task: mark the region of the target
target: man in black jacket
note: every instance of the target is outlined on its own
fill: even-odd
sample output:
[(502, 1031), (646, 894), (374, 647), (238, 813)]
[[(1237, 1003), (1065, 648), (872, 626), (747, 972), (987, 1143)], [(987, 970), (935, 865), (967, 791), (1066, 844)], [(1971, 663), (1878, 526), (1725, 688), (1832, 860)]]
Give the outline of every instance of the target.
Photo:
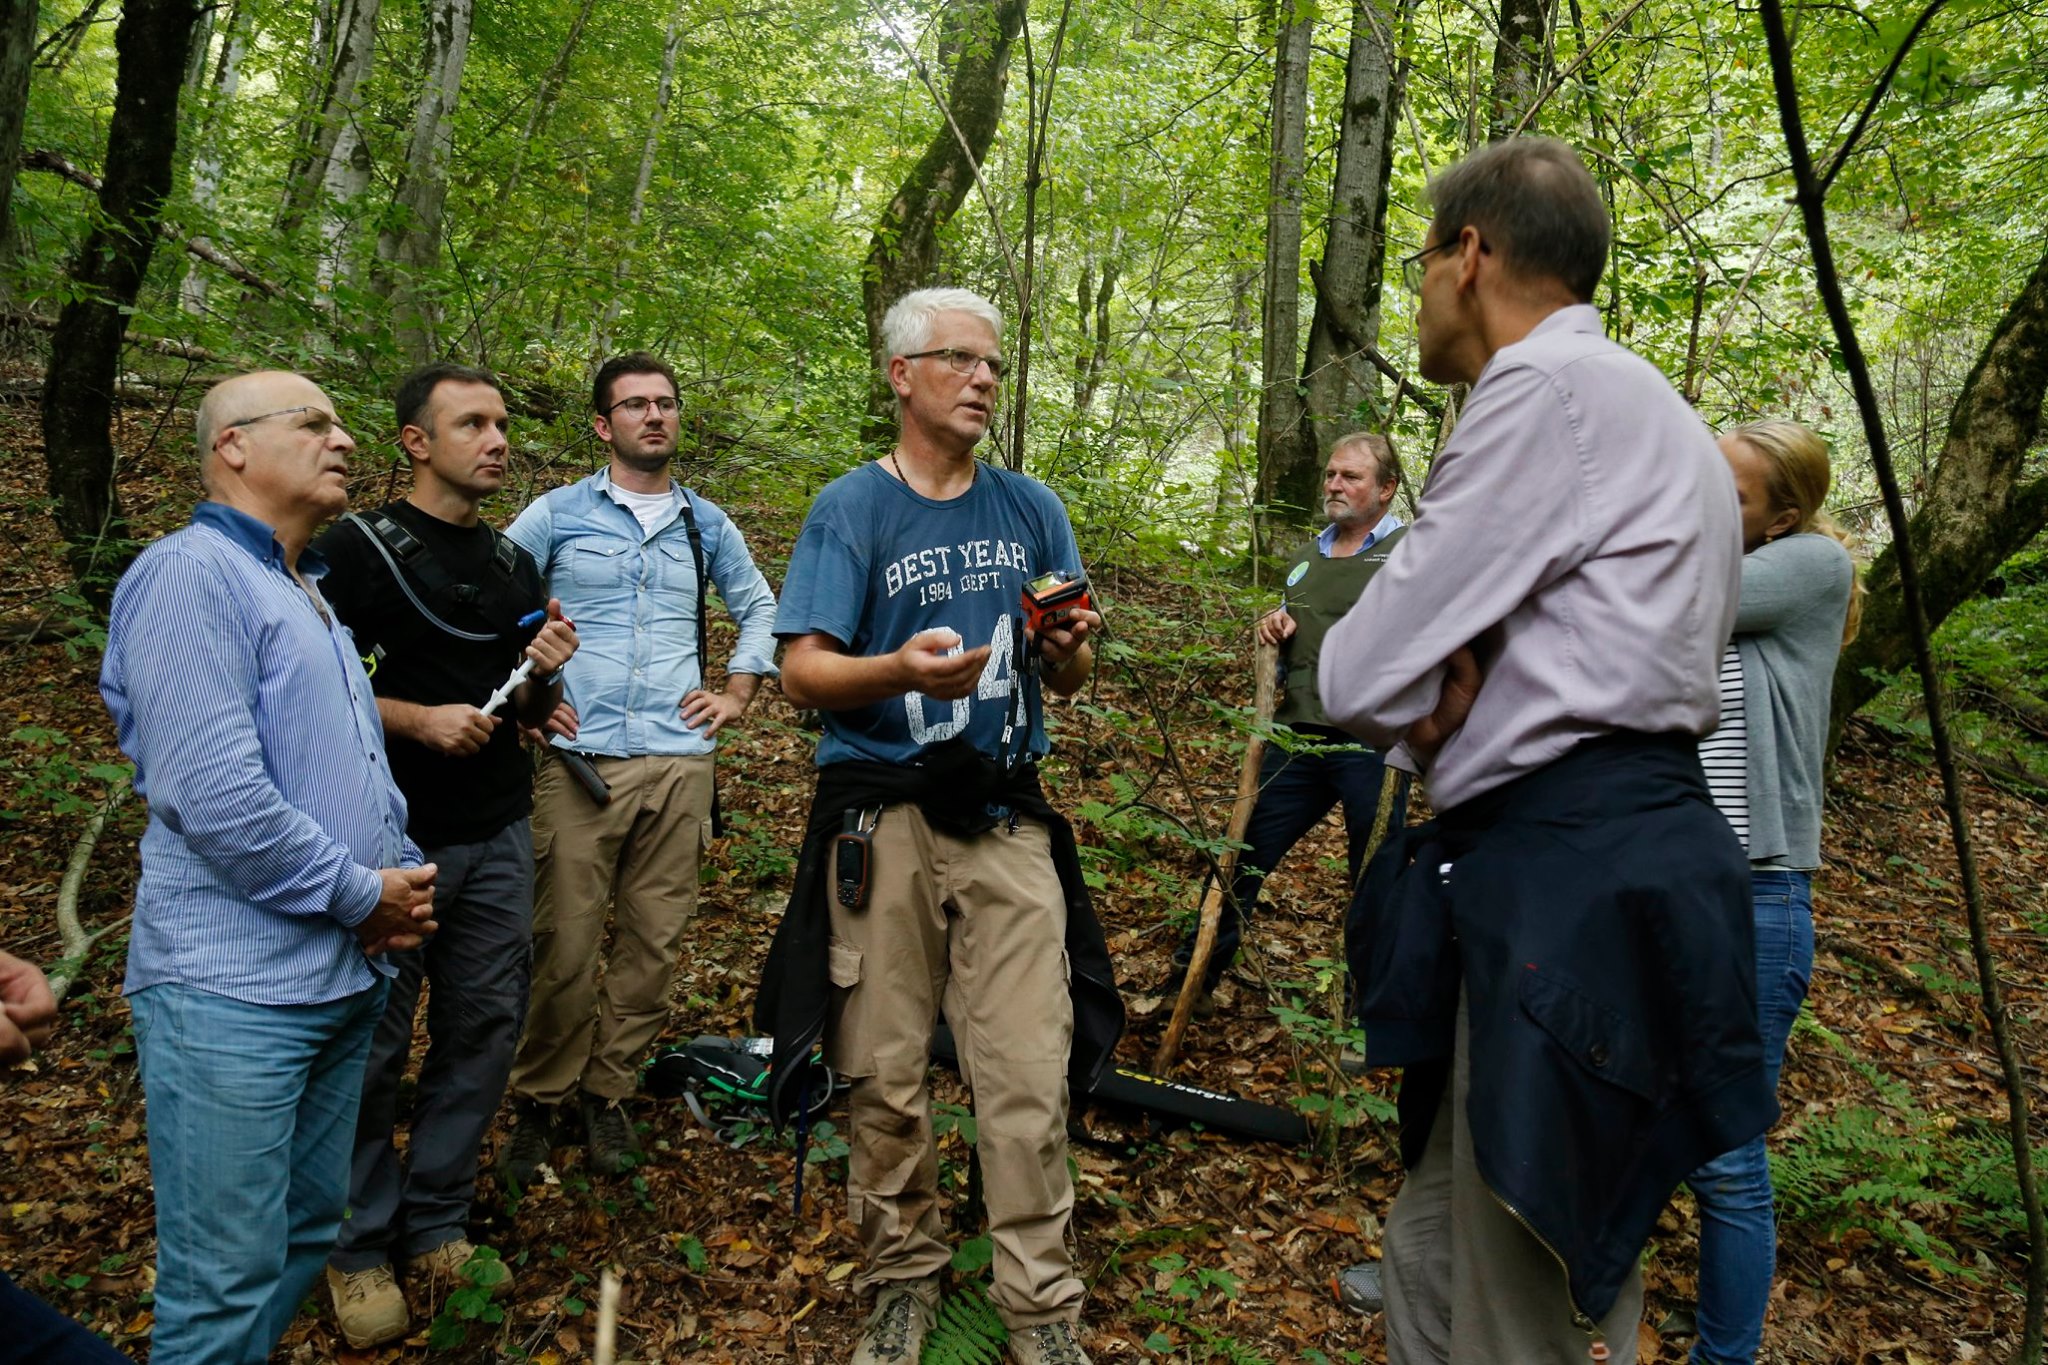
[(884, 320), (889, 379), (900, 401), (901, 440), (890, 454), (837, 480), (818, 495), (793, 551), (776, 629), (789, 644), (781, 681), (792, 702), (825, 712), (818, 793), (797, 887), (766, 968), (759, 1022), (777, 1038), (777, 1076), (786, 1083), (822, 1030), (828, 1064), (852, 1081), (848, 1195), (877, 1301), (853, 1360), (859, 1365), (915, 1360), (938, 1307), (939, 1275), (951, 1260), (940, 1226), (927, 1078), (934, 1023), (943, 1005), (974, 1100), (994, 1259), (992, 1297), (1019, 1365), (1086, 1365), (1073, 1331), (1084, 1292), (1066, 1243), (1074, 1197), (1066, 1162), (1067, 1074), (1077, 1054), (1099, 1066), (1122, 1023), (1101, 938), (1080, 883), (1071, 835), (1039, 794), (1034, 765), (1047, 750), (1039, 684), (1070, 695), (1088, 679), (1097, 614), (1085, 609), (1030, 635), (1019, 610), (1025, 584), (1046, 573), (1082, 569), (1065, 508), (1041, 483), (976, 460), (1002, 370), (999, 314), (984, 300), (960, 290), (923, 290), (900, 299)]

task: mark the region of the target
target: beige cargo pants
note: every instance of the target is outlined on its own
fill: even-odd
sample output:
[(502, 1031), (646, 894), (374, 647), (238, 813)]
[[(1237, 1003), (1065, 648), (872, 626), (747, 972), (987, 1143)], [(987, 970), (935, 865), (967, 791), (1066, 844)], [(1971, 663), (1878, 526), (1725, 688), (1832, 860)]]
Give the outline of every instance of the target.
[[(668, 994), (683, 936), (697, 906), (700, 858), (710, 838), (714, 760), (713, 756), (594, 757), (593, 764), (611, 787), (612, 801), (600, 807), (552, 756), (544, 758), (535, 780), (533, 824), (535, 849), (534, 955), (531, 1004), (508, 1089), (516, 1098), (551, 1105), (574, 1099), (579, 1087), (607, 1100), (625, 1099), (636, 1093), (639, 1063), (669, 1020)], [(608, 915), (613, 929), (601, 984), (598, 971)]]
[(1074, 1196), (1067, 1166), (1067, 1069), (1072, 1033), (1063, 899), (1044, 826), (1027, 818), (966, 839), (935, 831), (915, 805), (886, 808), (873, 835), (871, 890), (864, 910), (840, 907), (829, 883), (832, 997), (827, 1062), (852, 1081), (848, 1200), (866, 1255), (862, 1287), (934, 1275), (950, 1263), (938, 1211), (937, 1164), (927, 1083), (930, 1041), (940, 1007), (953, 1031), (977, 1120), (977, 1144), (993, 1249), (993, 1304), (1011, 1329), (1078, 1317), (1083, 1292), (1066, 1242)]

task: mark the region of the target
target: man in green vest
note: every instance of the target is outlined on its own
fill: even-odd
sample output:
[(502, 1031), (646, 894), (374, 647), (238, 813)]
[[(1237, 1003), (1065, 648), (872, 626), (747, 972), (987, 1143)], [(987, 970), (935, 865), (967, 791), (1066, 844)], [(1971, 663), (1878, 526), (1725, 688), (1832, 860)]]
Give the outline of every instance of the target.
[[(1245, 835), (1248, 846), (1239, 860), (1231, 898), (1226, 899), (1195, 1013), (1204, 1019), (1214, 1013), (1213, 991), (1235, 956), (1243, 935), (1239, 907), (1255, 907), (1263, 880), (1298, 841), (1339, 803), (1343, 803), (1352, 886), (1358, 881), (1383, 791), (1384, 766), (1381, 755), (1332, 725), (1318, 695), (1317, 667), (1325, 633), (1348, 612), (1405, 532), (1402, 521), (1389, 508), (1400, 482), (1400, 467), (1387, 437), (1362, 431), (1338, 439), (1325, 467), (1325, 511), (1330, 523), (1298, 552), (1285, 579), (1281, 604), (1258, 621), (1258, 640), (1279, 645), (1281, 693), (1274, 719), (1293, 733), (1266, 747), (1259, 777), (1259, 795)], [(1397, 773), (1388, 825), (1397, 827), (1404, 819), (1407, 777)], [(1171, 990), (1177, 990), (1191, 957), (1193, 930), (1175, 951)]]

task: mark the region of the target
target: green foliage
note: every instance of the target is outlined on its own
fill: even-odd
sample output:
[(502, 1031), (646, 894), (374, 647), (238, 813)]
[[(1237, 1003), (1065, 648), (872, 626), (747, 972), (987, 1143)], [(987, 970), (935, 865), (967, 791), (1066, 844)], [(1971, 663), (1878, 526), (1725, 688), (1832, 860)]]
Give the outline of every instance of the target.
[(1813, 1224), (1832, 1237), (1856, 1228), (1924, 1263), (1933, 1272), (1978, 1281), (1989, 1263), (1971, 1260), (1954, 1242), (1956, 1228), (1970, 1229), (1999, 1241), (2024, 1238), (2024, 1216), (2010, 1150), (2003, 1133), (1989, 1126), (1960, 1124), (1953, 1115), (1930, 1113), (1915, 1102), (1910, 1089), (1855, 1053), (1842, 1038), (1804, 1013), (1797, 1033), (1819, 1038), (1870, 1085), (1879, 1103), (1843, 1106), (1829, 1113), (1801, 1118), (1791, 1136), (1771, 1153), (1772, 1178), (1784, 1218)]
[(106, 788), (132, 780), (133, 765), (82, 761), (76, 754), (72, 736), (46, 726), (25, 724), (14, 729), (7, 737), (14, 750), (0, 755), (0, 822), (15, 822), (42, 815), (70, 816), (94, 809), (98, 798), (80, 794), (96, 783)]
[(500, 1324), (505, 1320), (505, 1310), (493, 1301), (493, 1290), (511, 1279), (511, 1272), (494, 1249), (481, 1247), (457, 1272), (461, 1283), (447, 1294), (428, 1328), (428, 1345), (435, 1350), (450, 1350), (465, 1343), (469, 1323)]
[(964, 1281), (944, 1297), (932, 1330), (925, 1339), (919, 1365), (996, 1365), (1005, 1358), (1004, 1348), (1009, 1336), (980, 1282)]

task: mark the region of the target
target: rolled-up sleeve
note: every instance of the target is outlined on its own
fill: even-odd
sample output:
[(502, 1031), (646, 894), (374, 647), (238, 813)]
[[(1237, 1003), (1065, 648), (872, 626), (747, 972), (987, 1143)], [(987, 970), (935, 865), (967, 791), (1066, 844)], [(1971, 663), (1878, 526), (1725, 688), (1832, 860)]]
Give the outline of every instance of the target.
[(1335, 723), (1379, 747), (1393, 744), (1438, 704), (1447, 660), (1460, 646), (1475, 645), (1483, 671), (1489, 659), (1482, 638), (1536, 591), (1584, 561), (1589, 500), (1597, 496), (1566, 409), (1549, 378), (1534, 369), (1514, 367), (1484, 376), (1426, 488), (1417, 519), (1350, 612), (1327, 634), (1317, 675), (1324, 706)]

